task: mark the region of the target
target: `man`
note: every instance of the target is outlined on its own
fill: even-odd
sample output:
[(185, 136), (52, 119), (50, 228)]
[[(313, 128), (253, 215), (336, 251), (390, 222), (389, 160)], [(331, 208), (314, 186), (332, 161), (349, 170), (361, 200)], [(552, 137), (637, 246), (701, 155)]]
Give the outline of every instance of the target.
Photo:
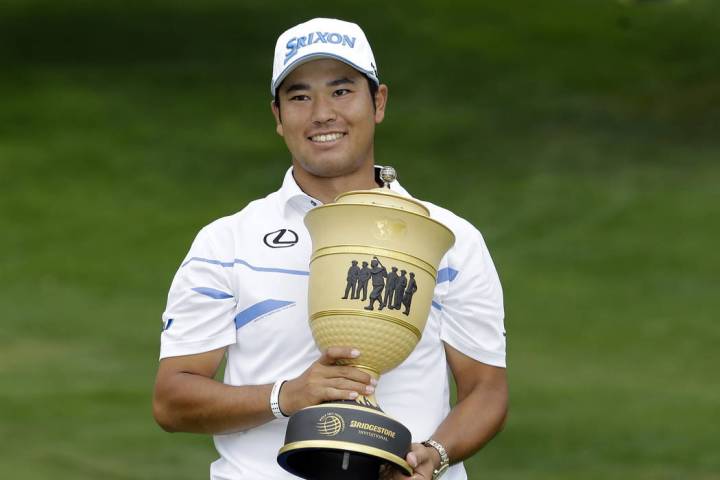
[(393, 266), (388, 274), (386, 285), (385, 294), (384, 299), (382, 303), (390, 309), (394, 309), (394, 302), (393, 298), (398, 277), (397, 273), (398, 267)]
[[(347, 278), (347, 282), (345, 291), (344, 296), (340, 299), (356, 298), (356, 287), (358, 282), (360, 269), (357, 265), (358, 264), (357, 260), (352, 260), (350, 268), (348, 269)], [(350, 298), (348, 296), (350, 292)]]
[(407, 284), (406, 270), (402, 269), (400, 273), (401, 273), (396, 282), (395, 287), (394, 305), (393, 308), (398, 310), (401, 309), (401, 306)]
[(373, 306), (376, 300), (379, 304), (379, 309), (382, 310), (383, 306), (381, 295), (385, 285), (385, 277), (387, 277), (387, 269), (382, 265), (377, 257), (374, 257), (371, 262), (371, 266), (370, 270), (373, 289), (369, 297), (370, 301), (369, 305), (363, 308), (367, 310), (374, 310)]
[[(388, 95), (387, 86), (380, 84), (373, 54), (362, 30), (355, 24), (329, 19), (314, 19), (282, 33), (276, 45), (271, 92), (277, 133), (284, 138), (293, 163), (278, 191), (249, 204), (239, 213), (216, 221), (201, 230), (174, 278), (163, 317), (164, 325), (153, 405), (156, 420), (165, 430), (212, 433), (220, 458), (211, 465), (211, 479), (293, 479), (275, 463), (277, 451), (283, 445), (286, 417), (305, 407), (332, 400), (353, 399), (376, 390), (370, 376), (354, 368), (335, 364), (339, 359), (363, 357), (353, 346), (338, 346), (318, 353), (307, 323), (307, 279), (311, 245), (302, 217), (317, 204), (331, 202), (341, 192), (378, 187), (373, 149), (375, 128), (384, 118)], [(376, 396), (386, 412), (411, 429), (414, 444), (407, 458), (415, 480), (436, 478), (444, 473), (443, 480), (467, 479), (462, 462), (489, 441), (501, 429), (507, 409), (502, 293), (494, 266), (480, 233), (464, 219), (427, 202), (431, 215), (454, 231), (457, 241), (440, 263), (431, 311), (421, 340), (406, 361), (383, 376)], [(258, 239), (283, 228), (294, 242), (283, 242), (284, 248), (274, 248)], [(448, 367), (457, 383), (457, 404), (450, 409)], [(384, 469), (383, 478), (408, 479), (395, 469)], [(224, 383), (213, 379), (226, 356)], [(390, 188), (404, 196), (409, 194), (395, 181)]]
[(360, 292), (362, 292), (362, 296), (361, 300), (365, 301), (367, 297), (367, 288), (371, 275), (369, 267), (367, 261), (362, 261), (362, 268), (360, 269), (358, 281), (358, 287), (355, 299), (360, 299)]
[(409, 273), (410, 278), (409, 278), (407, 286), (403, 299), (403, 305), (405, 306), (405, 310), (402, 312), (406, 315), (409, 315), (411, 305), (412, 301), (412, 297), (417, 290), (417, 284), (415, 278), (415, 274), (412, 272)]

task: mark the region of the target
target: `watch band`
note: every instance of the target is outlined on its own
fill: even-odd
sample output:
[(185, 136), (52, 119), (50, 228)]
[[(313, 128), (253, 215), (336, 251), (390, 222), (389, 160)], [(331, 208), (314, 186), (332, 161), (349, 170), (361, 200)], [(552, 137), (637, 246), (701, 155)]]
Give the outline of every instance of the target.
[(440, 466), (432, 471), (432, 480), (437, 480), (446, 472), (449, 467), (449, 457), (443, 445), (433, 439), (429, 439), (421, 443), (427, 447), (433, 448), (440, 454)]
[(270, 398), (270, 405), (273, 415), (278, 419), (284, 419), (289, 417), (284, 414), (280, 408), (279, 403), (279, 395), (281, 389), (286, 380), (280, 380), (276, 381), (272, 388)]

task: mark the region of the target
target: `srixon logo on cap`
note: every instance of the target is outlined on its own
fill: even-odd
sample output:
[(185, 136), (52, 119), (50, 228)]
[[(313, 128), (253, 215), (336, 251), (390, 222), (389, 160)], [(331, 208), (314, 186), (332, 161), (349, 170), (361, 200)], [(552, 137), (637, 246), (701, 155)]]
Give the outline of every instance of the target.
[(307, 36), (295, 37), (289, 40), (285, 47), (289, 50), (287, 51), (284, 64), (298, 53), (301, 48), (318, 43), (323, 43), (340, 44), (354, 48), (356, 37), (350, 37), (346, 35), (334, 32), (310, 32)]

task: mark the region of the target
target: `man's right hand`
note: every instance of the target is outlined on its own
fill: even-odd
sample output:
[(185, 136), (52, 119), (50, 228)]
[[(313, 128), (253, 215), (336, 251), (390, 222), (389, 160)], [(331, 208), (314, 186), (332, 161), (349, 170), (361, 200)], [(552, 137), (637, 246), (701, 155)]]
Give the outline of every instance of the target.
[(284, 414), (289, 416), (303, 408), (334, 400), (353, 400), (360, 395), (369, 395), (374, 393), (376, 382), (369, 374), (355, 367), (337, 365), (338, 360), (359, 358), (360, 354), (359, 350), (349, 347), (330, 347), (300, 376), (283, 384), (279, 399), (280, 408)]

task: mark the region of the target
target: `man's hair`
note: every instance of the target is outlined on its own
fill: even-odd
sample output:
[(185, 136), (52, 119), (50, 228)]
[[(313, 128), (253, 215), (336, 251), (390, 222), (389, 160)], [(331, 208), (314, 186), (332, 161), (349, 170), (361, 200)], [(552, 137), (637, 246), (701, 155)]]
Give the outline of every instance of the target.
[[(375, 99), (380, 85), (377, 84), (367, 76), (363, 74), (363, 76), (367, 82), (369, 91), (373, 104), (373, 108), (375, 111)], [(280, 114), (281, 109), (279, 97), (279, 91), (282, 84), (276, 89), (275, 96), (273, 102), (277, 108)]]

